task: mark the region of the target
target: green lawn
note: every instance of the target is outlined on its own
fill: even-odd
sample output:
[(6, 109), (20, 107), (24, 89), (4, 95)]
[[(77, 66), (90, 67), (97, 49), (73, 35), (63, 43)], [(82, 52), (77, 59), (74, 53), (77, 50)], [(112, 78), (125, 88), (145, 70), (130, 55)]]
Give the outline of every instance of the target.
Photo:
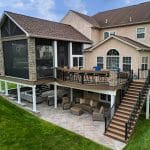
[(130, 140), (128, 144), (124, 149), (125, 150), (150, 150), (150, 120), (146, 120), (145, 117), (145, 115), (141, 115), (140, 118), (137, 123), (135, 128), (134, 133)]
[[(8, 87), (9, 89), (16, 88), (16, 85), (14, 84), (8, 83)], [(2, 90), (6, 89), (5, 88), (5, 84), (6, 83), (2, 82)]]
[(109, 149), (105, 147), (97, 144), (79, 135), (75, 134), (71, 132), (54, 125), (42, 120), (10, 103), (1, 97), (0, 98), (0, 149), (3, 150), (56, 150), (107, 150)]

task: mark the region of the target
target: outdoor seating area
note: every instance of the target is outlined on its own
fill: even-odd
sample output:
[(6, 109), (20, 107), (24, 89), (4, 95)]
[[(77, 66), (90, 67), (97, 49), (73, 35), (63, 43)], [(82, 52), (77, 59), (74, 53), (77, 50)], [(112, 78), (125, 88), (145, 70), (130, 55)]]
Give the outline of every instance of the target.
[(130, 72), (119, 72), (119, 70), (117, 70), (111, 71), (107, 69), (103, 69), (99, 70), (92, 68), (94, 69), (78, 68), (74, 67), (70, 69), (69, 69), (66, 67), (60, 68), (62, 67), (59, 67), (54, 69), (58, 70), (57, 71), (57, 79), (59, 80), (73, 82), (82, 84), (93, 85), (103, 85), (112, 86), (116, 86), (122, 83), (127, 80), (130, 74)]

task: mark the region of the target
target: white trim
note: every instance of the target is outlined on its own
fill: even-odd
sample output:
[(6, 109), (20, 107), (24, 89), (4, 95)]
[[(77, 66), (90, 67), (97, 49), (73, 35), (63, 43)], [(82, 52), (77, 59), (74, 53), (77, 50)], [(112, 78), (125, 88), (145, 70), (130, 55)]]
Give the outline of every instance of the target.
[(5, 80), (5, 95), (8, 96), (8, 84)]
[[(73, 58), (77, 58), (78, 60), (78, 67), (77, 65), (78, 69), (80, 67), (84, 67), (84, 57), (85, 59), (84, 55), (72, 55), (72, 67), (76, 67), (73, 65)], [(83, 58), (83, 65), (81, 66), (79, 66), (79, 58)]]
[(54, 77), (56, 78), (57, 77), (57, 73), (56, 68), (58, 67), (58, 63), (57, 50), (57, 42), (56, 39), (53, 43), (54, 51), (54, 68), (55, 66), (54, 73)]
[(57, 108), (57, 84), (55, 82), (54, 87), (54, 108)]
[[(140, 26), (136, 27), (136, 38), (138, 41), (142, 40), (146, 38), (146, 27), (144, 26)], [(137, 32), (138, 28), (144, 28), (145, 32), (144, 31), (144, 35), (145, 33), (144, 38), (137, 38)]]
[(32, 88), (32, 92), (33, 104), (33, 112), (34, 112), (38, 111), (36, 109), (36, 86), (33, 86)]
[(28, 38), (29, 36), (28, 32), (23, 29), (23, 27), (22, 27), (10, 16), (8, 16), (10, 15), (6, 12), (3, 13), (12, 20), (21, 30), (25, 33)]
[(20, 86), (21, 85), (17, 84), (17, 96), (18, 104), (21, 104), (21, 97), (20, 90)]
[(72, 51), (72, 42), (69, 42), (69, 59), (70, 63), (69, 61), (69, 67), (72, 68), (73, 66)]
[(110, 33), (114, 32), (114, 35), (116, 35), (116, 31), (112, 31), (108, 30), (110, 31), (103, 31), (103, 38), (104, 40), (107, 39), (106, 37), (105, 39), (105, 32), (108, 32), (109, 34), (108, 39), (109, 37), (113, 35), (110, 35)]

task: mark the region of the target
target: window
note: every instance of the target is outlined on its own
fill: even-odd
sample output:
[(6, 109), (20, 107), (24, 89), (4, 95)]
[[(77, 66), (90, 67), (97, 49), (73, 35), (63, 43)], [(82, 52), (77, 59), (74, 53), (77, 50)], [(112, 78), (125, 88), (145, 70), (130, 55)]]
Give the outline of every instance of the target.
[(111, 36), (111, 35), (115, 35), (115, 32), (104, 32), (104, 39), (105, 39)]
[(18, 26), (7, 17), (4, 23), (1, 28), (1, 36), (4, 37), (12, 36), (19, 35), (24, 35), (24, 33), (21, 29), (17, 27)]
[(130, 71), (131, 69), (131, 57), (123, 57), (123, 71)]
[(104, 94), (100, 94), (100, 101), (111, 102), (111, 96), (109, 95)]
[(80, 43), (72, 43), (72, 55), (82, 55), (82, 44)]
[(118, 70), (119, 68), (119, 52), (117, 50), (113, 49), (112, 49), (108, 51), (107, 56), (107, 60), (106, 65), (107, 69), (114, 70)]
[(83, 68), (83, 56), (73, 56), (73, 67)]
[(137, 28), (137, 37), (138, 39), (143, 38), (145, 38), (145, 28)]
[(142, 65), (141, 66), (142, 70), (148, 70), (148, 57), (142, 57)]
[(38, 79), (41, 78), (49, 77), (53, 75), (53, 72), (51, 68), (53, 67), (53, 51), (52, 42), (51, 40), (43, 39), (36, 39), (36, 56), (37, 72), (37, 77)]
[(103, 70), (103, 57), (97, 57), (97, 66), (101, 67)]
[(15, 41), (7, 41), (3, 42), (4, 61), (5, 69), (5, 73), (7, 76), (11, 76), (16, 77), (27, 79), (29, 78), (29, 74), (28, 59), (28, 53), (27, 44), (27, 40), (19, 40)]

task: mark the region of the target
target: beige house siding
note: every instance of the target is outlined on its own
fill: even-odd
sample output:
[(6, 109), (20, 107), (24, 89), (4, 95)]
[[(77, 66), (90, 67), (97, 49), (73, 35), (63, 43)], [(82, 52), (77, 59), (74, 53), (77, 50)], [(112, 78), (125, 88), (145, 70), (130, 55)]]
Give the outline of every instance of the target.
[(70, 11), (63, 19), (61, 22), (62, 23), (68, 24), (72, 26), (77, 30), (83, 34), (84, 35), (91, 40), (92, 39), (91, 34), (91, 29), (92, 25), (82, 18), (76, 14)]
[(92, 28), (91, 33), (91, 39), (94, 43), (94, 44), (99, 42), (101, 38), (100, 35), (100, 30), (95, 28)]
[[(150, 24), (143, 24), (139, 25), (135, 25), (131, 26), (119, 27), (106, 29), (102, 29), (100, 32), (100, 41), (104, 40), (104, 32), (108, 31), (113, 32), (117, 33), (116, 34), (116, 35), (128, 37), (132, 39), (145, 44), (150, 45)], [(137, 28), (140, 27), (145, 27), (145, 33), (146, 31), (145, 35), (145, 38), (141, 39), (137, 39)]]
[(137, 75), (138, 71), (139, 65), (140, 64), (139, 60), (140, 56), (140, 52), (135, 49), (135, 48), (123, 43), (124, 42), (119, 41), (115, 39), (110, 39), (110, 40), (106, 42), (99, 46), (91, 52), (86, 52), (84, 53), (85, 63), (85, 68), (91, 69), (92, 67), (97, 65), (97, 56), (101, 56), (104, 57), (104, 69), (106, 69), (106, 59), (107, 53), (110, 49), (114, 49), (118, 50), (118, 51), (120, 54), (120, 67), (122, 70), (122, 58), (123, 56), (127, 56), (132, 57), (132, 68)]

